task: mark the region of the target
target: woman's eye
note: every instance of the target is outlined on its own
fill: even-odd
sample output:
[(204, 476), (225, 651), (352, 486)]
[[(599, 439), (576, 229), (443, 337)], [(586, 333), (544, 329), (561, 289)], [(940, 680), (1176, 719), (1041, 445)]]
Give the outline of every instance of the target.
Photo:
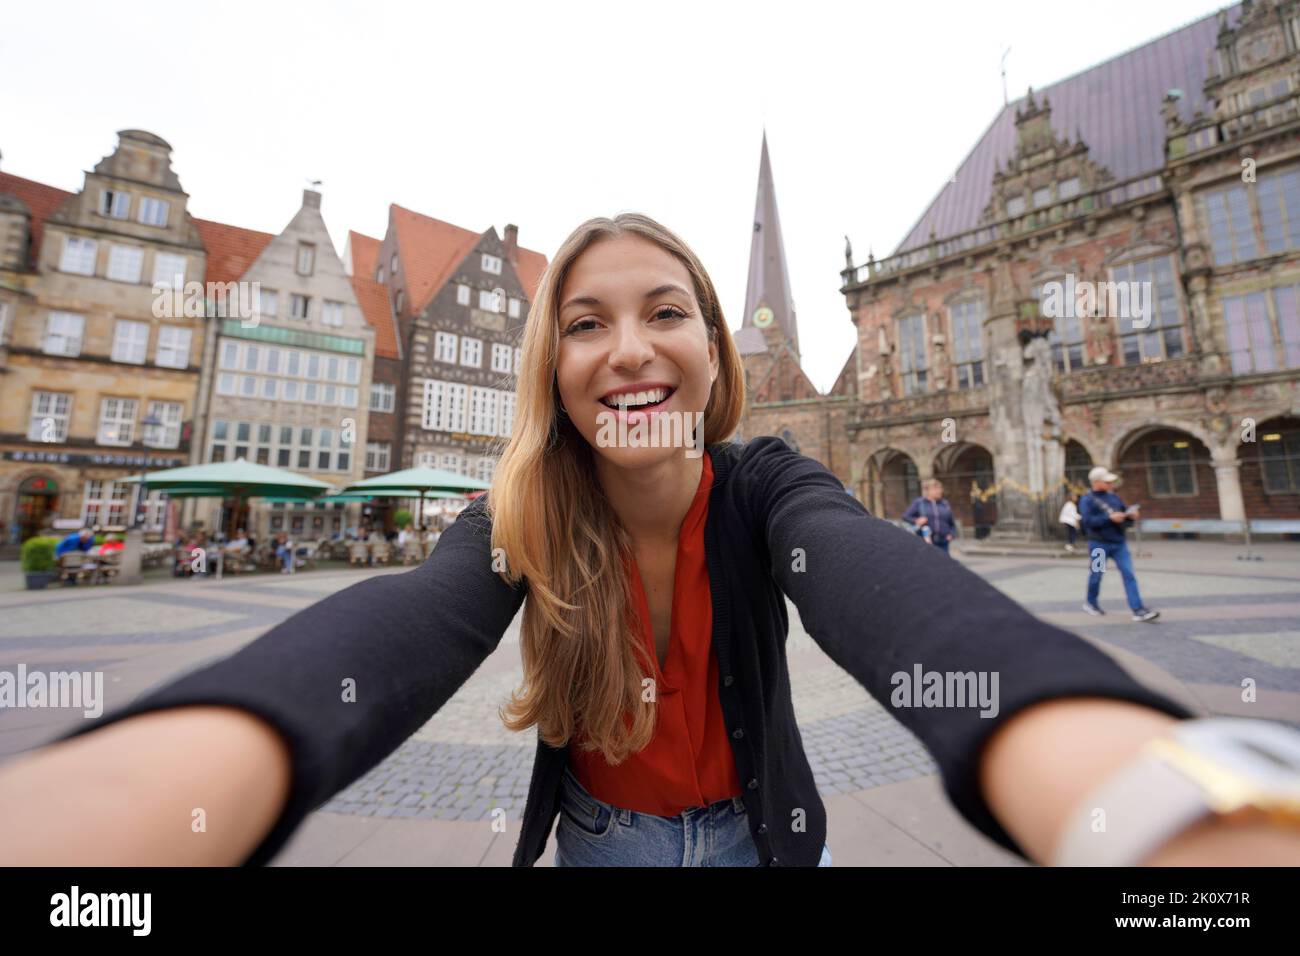
[(566, 334), (572, 334), (576, 332), (586, 331), (589, 327), (594, 327), (595, 321), (591, 319), (581, 319), (570, 324), (565, 330)]
[(681, 310), (672, 306), (663, 306), (654, 313), (655, 318), (665, 318), (669, 319), (678, 318), (683, 318), (687, 315)]

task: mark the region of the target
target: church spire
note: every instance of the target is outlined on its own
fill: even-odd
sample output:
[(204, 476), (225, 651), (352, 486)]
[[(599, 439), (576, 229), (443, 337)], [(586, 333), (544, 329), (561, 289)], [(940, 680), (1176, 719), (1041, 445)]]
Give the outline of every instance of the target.
[(797, 329), (788, 269), (778, 214), (765, 130), (763, 136), (744, 315), (741, 328), (754, 327), (762, 329), (775, 325), (785, 333), (796, 360), (800, 358)]

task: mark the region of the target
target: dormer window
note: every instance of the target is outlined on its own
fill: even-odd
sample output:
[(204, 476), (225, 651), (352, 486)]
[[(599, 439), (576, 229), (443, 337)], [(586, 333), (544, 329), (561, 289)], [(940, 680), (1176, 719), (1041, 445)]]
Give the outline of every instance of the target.
[(482, 254), (481, 264), (483, 271), (496, 275), (500, 275), (502, 271), (502, 261), (499, 257), (486, 254)]
[(118, 219), (126, 219), (129, 213), (130, 197), (129, 193), (112, 189), (101, 190), (100, 215)]
[(385, 280), (385, 272), (384, 268), (381, 264), (377, 269), (376, 276), (376, 281), (381, 284), (383, 284)]
[(398, 254), (395, 252), (391, 255), (389, 271), (391, 275), (397, 275), (399, 268)]
[(306, 276), (312, 274), (314, 270), (315, 245), (310, 243), (300, 242), (298, 246), (296, 270), (298, 274)]

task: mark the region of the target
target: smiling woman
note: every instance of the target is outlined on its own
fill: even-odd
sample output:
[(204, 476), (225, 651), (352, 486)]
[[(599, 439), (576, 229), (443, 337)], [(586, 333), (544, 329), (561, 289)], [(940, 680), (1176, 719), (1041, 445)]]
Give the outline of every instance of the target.
[[(796, 725), (785, 650), (788, 597), (813, 640), (930, 749), (952, 802), (969, 823), (1005, 848), (1047, 862), (1062, 844), (1127, 862), (1296, 863), (1300, 836), (1260, 822), (1228, 830), (1215, 820), (1195, 787), (1156, 766), (1167, 758), (1253, 780), (1255, 797), (1276, 795), (1258, 756), (1296, 750), (1284, 727), (1266, 741), (1218, 721), (1188, 721), (1189, 710), (1141, 685), (1092, 644), (1037, 619), (970, 571), (865, 509), (827, 469), (773, 437), (731, 442), (745, 404), (742, 366), (706, 270), (683, 241), (647, 217), (629, 214), (585, 222), (566, 240), (545, 272), (525, 327), (515, 427), (488, 494), (469, 504), (419, 569), (366, 580), (303, 610), (233, 655), (157, 689), (99, 722), (0, 771), (0, 863), (268, 862), (310, 812), (385, 758), (435, 714), (496, 647), (522, 605), (522, 682), (500, 714), (510, 730), (537, 729), (537, 750), (514, 865), (531, 867), (542, 854), (555, 822), (557, 865), (829, 866), (826, 814)], [(700, 416), (704, 449), (601, 441), (601, 418), (612, 413), (637, 421), (672, 414)], [(184, 807), (204, 806), (227, 827), (193, 842)], [(1101, 804), (1110, 815), (1115, 838), (1089, 841), (1087, 812)], [(920, 697), (894, 700), (899, 675), (937, 675)], [(989, 691), (953, 696), (942, 689), (962, 685)]]

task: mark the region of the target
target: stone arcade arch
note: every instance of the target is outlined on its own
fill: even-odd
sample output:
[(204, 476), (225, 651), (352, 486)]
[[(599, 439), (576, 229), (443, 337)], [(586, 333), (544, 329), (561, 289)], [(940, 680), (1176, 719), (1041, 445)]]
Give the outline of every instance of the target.
[(869, 485), (870, 507), (872, 513), (886, 520), (899, 520), (913, 499), (920, 494), (920, 476), (914, 460), (906, 453), (894, 448), (885, 448), (872, 455), (869, 465), (870, 481)]
[(984, 537), (997, 519), (997, 496), (992, 490), (996, 480), (992, 453), (982, 445), (966, 442), (946, 445), (934, 458), (934, 476), (944, 483), (944, 494), (965, 534), (978, 538)]
[(1126, 503), (1140, 503), (1143, 518), (1220, 518), (1219, 482), (1209, 446), (1191, 430), (1159, 423), (1147, 423), (1129, 432), (1115, 443), (1114, 466), (1122, 479), (1117, 491)]

